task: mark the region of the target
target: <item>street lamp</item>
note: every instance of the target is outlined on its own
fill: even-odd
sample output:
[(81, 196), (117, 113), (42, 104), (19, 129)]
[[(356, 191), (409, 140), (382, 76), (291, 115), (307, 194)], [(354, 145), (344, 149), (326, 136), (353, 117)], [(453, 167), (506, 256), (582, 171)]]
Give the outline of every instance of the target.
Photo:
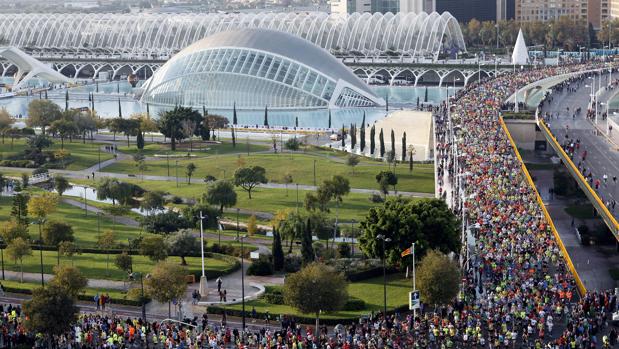
[(246, 326), (245, 302), (244, 281), (244, 275), (245, 271), (244, 266), (244, 240), (246, 236), (247, 235), (244, 235), (240, 237), (241, 247), (241, 271), (242, 293), (242, 329), (244, 333)]
[(239, 224), (239, 215), (240, 209), (238, 208), (236, 208), (236, 229), (237, 235), (236, 237), (237, 241), (238, 241), (240, 237), (239, 234), (240, 229)]
[(178, 174), (178, 160), (175, 160), (175, 164), (176, 164), (175, 168), (176, 176), (176, 185), (177, 189), (179, 187)]
[(387, 282), (386, 277), (386, 266), (385, 261), (386, 263), (385, 246), (385, 242), (390, 242), (391, 240), (390, 238), (384, 237), (386, 236), (382, 234), (378, 234), (376, 238), (382, 241), (382, 257), (383, 279), (383, 287), (384, 315), (386, 318), (387, 306), (387, 295), (386, 286)]
[(199, 215), (200, 223), (200, 240), (201, 258), (201, 262), (202, 274), (200, 280), (200, 284), (199, 289), (200, 295), (206, 295), (208, 291), (208, 287), (207, 280), (205, 273), (204, 250), (204, 234), (203, 223), (204, 219), (208, 219), (208, 216), (204, 216), (200, 210), (200, 217)]
[(354, 244), (355, 240), (354, 227), (355, 221), (353, 218), (351, 221), (351, 246), (352, 244), (351, 251), (351, 257), (354, 257)]
[(41, 280), (41, 286), (44, 287), (44, 276), (43, 263), (42, 244), (42, 234), (41, 225), (44, 224), (45, 220), (44, 218), (40, 218), (38, 222), (39, 230), (39, 240), (40, 260)]
[[(144, 278), (142, 273), (140, 272), (133, 272), (129, 275), (132, 280), (135, 280), (136, 276), (140, 278), (141, 292), (141, 306), (142, 318), (145, 324), (146, 323), (147, 323), (145, 306), (144, 293), (144, 285), (143, 280)], [(144, 277), (148, 279), (150, 276), (150, 274), (148, 274)]]
[(3, 251), (5, 247), (4, 244), (4, 238), (3, 240), (0, 236), (0, 258), (2, 269), (2, 280), (5, 280), (5, 275), (4, 260)]

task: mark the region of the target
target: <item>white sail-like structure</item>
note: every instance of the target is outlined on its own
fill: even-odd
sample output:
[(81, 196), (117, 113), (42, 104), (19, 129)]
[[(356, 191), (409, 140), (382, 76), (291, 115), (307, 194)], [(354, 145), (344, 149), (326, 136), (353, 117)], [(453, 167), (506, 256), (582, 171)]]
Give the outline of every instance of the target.
[(518, 35), (512, 56), (512, 64), (517, 64), (519, 65), (528, 64), (528, 60), (529, 56), (527, 47), (524, 38), (523, 34), (522, 29), (520, 29)]

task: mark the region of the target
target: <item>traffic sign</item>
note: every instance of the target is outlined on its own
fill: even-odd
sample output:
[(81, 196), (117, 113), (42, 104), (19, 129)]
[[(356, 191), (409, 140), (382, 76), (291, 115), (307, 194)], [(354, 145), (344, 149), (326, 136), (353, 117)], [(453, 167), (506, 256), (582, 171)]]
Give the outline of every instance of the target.
[(418, 290), (414, 290), (416, 291), (409, 292), (409, 310), (419, 309), (420, 307), (420, 293)]

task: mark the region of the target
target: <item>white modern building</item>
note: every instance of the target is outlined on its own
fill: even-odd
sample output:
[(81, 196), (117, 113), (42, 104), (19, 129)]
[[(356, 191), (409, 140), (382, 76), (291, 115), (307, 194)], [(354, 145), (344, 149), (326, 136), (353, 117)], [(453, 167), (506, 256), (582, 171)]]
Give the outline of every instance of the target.
[(142, 102), (158, 105), (172, 106), (179, 105), (198, 108), (230, 109), (234, 105), (240, 109), (303, 109), (349, 107), (370, 107), (384, 105), (385, 101), (379, 97), (345, 65), (325, 50), (301, 38), (279, 31), (260, 29), (244, 29), (218, 33), (194, 43), (177, 54), (158, 70), (145, 84)]

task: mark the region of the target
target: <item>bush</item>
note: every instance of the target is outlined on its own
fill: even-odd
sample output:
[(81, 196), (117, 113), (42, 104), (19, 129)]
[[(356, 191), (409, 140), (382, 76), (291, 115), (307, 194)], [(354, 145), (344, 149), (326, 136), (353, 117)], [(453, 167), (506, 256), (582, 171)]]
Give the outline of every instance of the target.
[(43, 166), (44, 167), (40, 167), (34, 170), (33, 169), (32, 175), (42, 174), (47, 173), (49, 172), (47, 168)]
[(384, 198), (379, 194), (375, 193), (373, 193), (369, 198), (370, 201), (374, 203), (382, 203), (384, 202)]
[(268, 303), (278, 305), (284, 304), (284, 300), (283, 295), (281, 288), (269, 287), (268, 286), (263, 296), (263, 299)]
[(601, 223), (597, 225), (595, 229), (592, 233), (592, 237), (598, 245), (609, 244), (614, 243), (615, 239), (609, 229), (605, 224)]
[(591, 242), (591, 236), (590, 231), (588, 226), (583, 224), (584, 225), (581, 225), (577, 228), (581, 238), (581, 242), (583, 246), (589, 246)]
[(251, 264), (247, 270), (247, 275), (263, 276), (272, 275), (273, 273), (273, 269), (272, 262), (267, 258), (260, 258), (259, 260), (255, 261)]
[(356, 311), (363, 310), (366, 308), (366, 304), (363, 300), (355, 298), (350, 298), (344, 305), (343, 310), (348, 311)]
[(350, 258), (351, 254), (351, 249), (350, 245), (346, 243), (342, 243), (337, 246), (337, 254), (339, 258)]
[(169, 211), (157, 214), (143, 217), (141, 219), (141, 225), (147, 232), (152, 233), (169, 233), (183, 229), (190, 228), (190, 222), (184, 217), (177, 213), (173, 211)]
[(27, 160), (3, 160), (1, 161), (0, 162), (0, 166), (9, 167), (15, 167), (32, 168), (35, 166), (31, 161)]
[(146, 293), (144, 294), (144, 298), (142, 298), (142, 289), (140, 288), (132, 288), (127, 291), (126, 298), (127, 300), (134, 301), (138, 302), (140, 305), (143, 301), (143, 303), (147, 303), (150, 302), (150, 299)]
[(302, 263), (300, 256), (294, 255), (286, 255), (284, 261), (284, 271), (288, 273), (293, 273), (298, 271), (301, 269)]

